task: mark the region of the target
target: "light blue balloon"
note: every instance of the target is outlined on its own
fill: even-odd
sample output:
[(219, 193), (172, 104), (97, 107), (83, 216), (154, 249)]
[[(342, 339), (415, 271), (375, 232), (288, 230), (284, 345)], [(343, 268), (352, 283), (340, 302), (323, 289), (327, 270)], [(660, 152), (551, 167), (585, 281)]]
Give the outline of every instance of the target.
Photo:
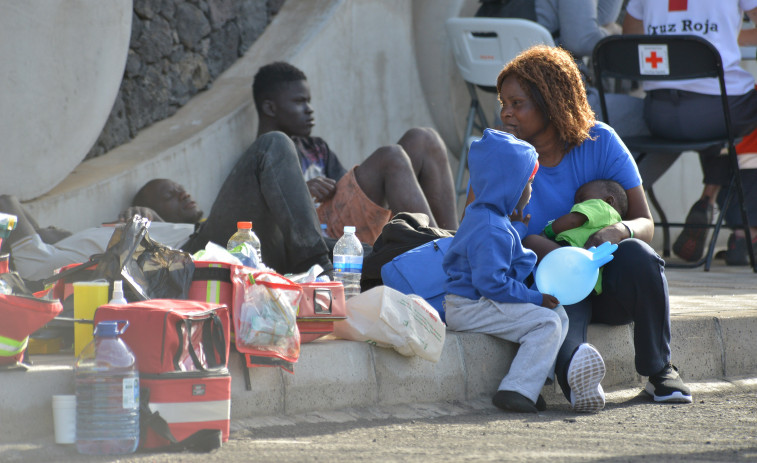
[(537, 268), (535, 274), (535, 281), (539, 291), (556, 297), (561, 305), (569, 305), (579, 302), (589, 295), (596, 284), (599, 273), (599, 268), (613, 259), (612, 253), (618, 248), (617, 244), (613, 244), (608, 241), (597, 247), (592, 247), (587, 250), (582, 248), (567, 246), (553, 250), (544, 257)]

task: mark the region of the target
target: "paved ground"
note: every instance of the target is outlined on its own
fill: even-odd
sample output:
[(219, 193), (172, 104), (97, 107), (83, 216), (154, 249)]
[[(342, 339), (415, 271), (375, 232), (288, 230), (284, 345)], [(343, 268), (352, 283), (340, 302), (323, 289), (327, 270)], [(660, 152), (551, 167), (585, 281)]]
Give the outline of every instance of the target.
[(577, 415), (563, 402), (538, 415), (503, 414), (485, 400), (462, 404), (458, 403), (422, 404), (304, 415), (293, 417), (273, 417), (235, 423), (231, 440), (212, 454), (135, 454), (124, 457), (90, 457), (79, 455), (73, 447), (36, 443), (0, 445), (0, 462), (80, 461), (159, 462), (211, 462), (248, 461), (265, 462), (396, 461), (425, 463), (431, 461), (533, 461), (570, 462), (574, 461), (629, 462), (744, 462), (757, 460), (757, 378), (729, 383), (722, 382), (693, 384), (695, 403), (691, 405), (663, 405), (652, 403), (640, 389), (626, 389), (609, 393), (607, 409), (595, 415)]

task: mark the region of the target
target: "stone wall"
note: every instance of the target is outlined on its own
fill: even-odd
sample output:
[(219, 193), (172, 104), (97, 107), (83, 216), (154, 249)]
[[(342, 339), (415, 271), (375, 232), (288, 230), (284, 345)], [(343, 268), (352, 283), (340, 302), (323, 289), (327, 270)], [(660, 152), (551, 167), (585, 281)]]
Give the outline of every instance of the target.
[(239, 58), (261, 34), (274, 15), (278, 12), (284, 0), (133, 0), (134, 8), (130, 44), (124, 77), (111, 113), (99, 138), (88, 154), (87, 159), (98, 156), (134, 138), (141, 129), (172, 115), (194, 95), (212, 85), (213, 80)]

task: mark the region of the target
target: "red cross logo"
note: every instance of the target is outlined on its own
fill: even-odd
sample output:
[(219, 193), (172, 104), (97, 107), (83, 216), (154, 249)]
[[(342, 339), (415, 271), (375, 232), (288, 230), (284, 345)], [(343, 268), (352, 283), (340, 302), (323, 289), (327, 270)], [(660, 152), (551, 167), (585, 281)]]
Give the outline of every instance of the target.
[(671, 11), (687, 11), (687, 0), (669, 0), (669, 5), (668, 10)]
[(670, 73), (669, 64), (669, 59), (667, 45), (659, 44), (638, 44), (638, 50), (639, 70), (641, 75), (667, 75)]
[(657, 68), (657, 65), (663, 61), (663, 59), (657, 55), (656, 51), (652, 51), (649, 57), (645, 58), (646, 62), (651, 64), (652, 68), (655, 69)]

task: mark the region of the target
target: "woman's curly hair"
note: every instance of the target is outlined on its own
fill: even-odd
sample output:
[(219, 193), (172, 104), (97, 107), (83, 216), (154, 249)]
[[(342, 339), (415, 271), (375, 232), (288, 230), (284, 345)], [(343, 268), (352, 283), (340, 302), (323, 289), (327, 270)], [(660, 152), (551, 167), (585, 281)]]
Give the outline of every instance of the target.
[(579, 70), (571, 54), (562, 48), (538, 45), (524, 51), (506, 65), (497, 77), (497, 90), (501, 102), (501, 88), (505, 79), (511, 76), (515, 76), (526, 94), (534, 101), (557, 131), (560, 138), (566, 145), (567, 150), (574, 148), (590, 137), (589, 130), (595, 123), (595, 116), (587, 100), (585, 87)]

